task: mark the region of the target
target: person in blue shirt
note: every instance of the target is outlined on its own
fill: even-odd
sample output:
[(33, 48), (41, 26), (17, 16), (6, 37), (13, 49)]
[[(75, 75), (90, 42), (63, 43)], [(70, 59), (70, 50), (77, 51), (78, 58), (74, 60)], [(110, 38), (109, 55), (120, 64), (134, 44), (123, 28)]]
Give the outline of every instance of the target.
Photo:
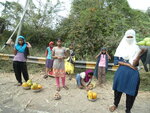
[(120, 101), (123, 92), (124, 93), (126, 94), (126, 108), (125, 112), (127, 113), (131, 113), (131, 109), (135, 100), (136, 97), (138, 93), (139, 86), (140, 80), (139, 73), (137, 69), (138, 64), (141, 56), (145, 51), (146, 50), (141, 50), (136, 44), (135, 31), (131, 29), (127, 31), (126, 32), (118, 47), (114, 56), (114, 65), (119, 65), (119, 66), (115, 74), (113, 83), (114, 97), (114, 105), (109, 108), (110, 111), (112, 112), (116, 110)]
[(45, 78), (47, 78), (49, 74), (49, 72), (52, 72), (53, 60), (52, 55), (52, 51), (54, 43), (54, 42), (51, 41), (49, 44), (49, 45), (46, 49), (45, 53), (46, 57), (46, 66), (45, 64), (46, 68), (46, 73), (44, 77)]

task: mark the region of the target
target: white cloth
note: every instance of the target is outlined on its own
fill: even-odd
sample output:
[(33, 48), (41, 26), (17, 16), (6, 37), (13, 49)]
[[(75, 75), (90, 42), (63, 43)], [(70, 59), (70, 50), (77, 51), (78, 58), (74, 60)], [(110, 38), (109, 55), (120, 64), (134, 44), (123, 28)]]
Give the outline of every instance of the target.
[(81, 72), (83, 73), (80, 73), (80, 77), (83, 79), (84, 79), (86, 75), (85, 72)]
[[(133, 64), (133, 62), (137, 56), (140, 51), (140, 48), (135, 44), (137, 43), (136, 40), (135, 35), (135, 31), (131, 29), (127, 31), (126, 32), (124, 36), (116, 50), (116, 52), (114, 56), (119, 57), (121, 57), (126, 60), (129, 60), (129, 63), (132, 64)], [(134, 38), (127, 38), (128, 36), (132, 36)]]

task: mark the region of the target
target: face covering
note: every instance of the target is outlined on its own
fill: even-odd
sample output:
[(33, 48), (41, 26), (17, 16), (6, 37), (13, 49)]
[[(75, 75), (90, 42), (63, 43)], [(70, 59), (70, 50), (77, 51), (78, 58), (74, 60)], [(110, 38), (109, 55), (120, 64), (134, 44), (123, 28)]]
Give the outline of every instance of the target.
[(132, 44), (134, 40), (133, 38), (126, 38), (126, 40), (128, 44)]

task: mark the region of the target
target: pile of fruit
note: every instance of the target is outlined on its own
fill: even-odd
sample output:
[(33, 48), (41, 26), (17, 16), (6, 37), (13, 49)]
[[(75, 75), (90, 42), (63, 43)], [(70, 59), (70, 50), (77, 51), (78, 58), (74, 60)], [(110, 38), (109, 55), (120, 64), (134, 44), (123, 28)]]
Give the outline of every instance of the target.
[(24, 89), (30, 89), (31, 87), (32, 90), (39, 91), (42, 89), (42, 85), (36, 83), (32, 83), (32, 80), (28, 80), (28, 81), (23, 83), (22, 86)]
[(144, 46), (150, 46), (150, 37), (146, 37), (148, 38), (145, 38), (141, 41), (137, 43), (137, 45)]
[(27, 82), (23, 82), (22, 87), (25, 89), (30, 89), (32, 85), (32, 80), (28, 80)]
[(33, 85), (31, 87), (32, 90), (37, 90), (42, 89), (42, 85), (35, 83), (33, 83)]
[(96, 101), (97, 97), (97, 93), (96, 92), (92, 92), (90, 89), (87, 94), (87, 96), (88, 100), (92, 101)]

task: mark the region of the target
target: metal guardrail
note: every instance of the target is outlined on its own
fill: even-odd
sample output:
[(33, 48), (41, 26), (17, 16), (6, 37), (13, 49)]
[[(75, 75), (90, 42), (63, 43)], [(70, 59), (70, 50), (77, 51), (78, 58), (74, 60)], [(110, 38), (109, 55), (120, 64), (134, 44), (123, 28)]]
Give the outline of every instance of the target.
[[(96, 62), (82, 61), (75, 61), (75, 66), (76, 68), (89, 69), (94, 69), (95, 68)], [(41, 64), (45, 64), (46, 60), (47, 59), (43, 57), (39, 57), (29, 56), (27, 58), (27, 62)], [(13, 60), (14, 55), (12, 54), (6, 54), (0, 53), (0, 60)], [(108, 63), (108, 70), (115, 71), (117, 70), (118, 66), (113, 65), (113, 63)]]

